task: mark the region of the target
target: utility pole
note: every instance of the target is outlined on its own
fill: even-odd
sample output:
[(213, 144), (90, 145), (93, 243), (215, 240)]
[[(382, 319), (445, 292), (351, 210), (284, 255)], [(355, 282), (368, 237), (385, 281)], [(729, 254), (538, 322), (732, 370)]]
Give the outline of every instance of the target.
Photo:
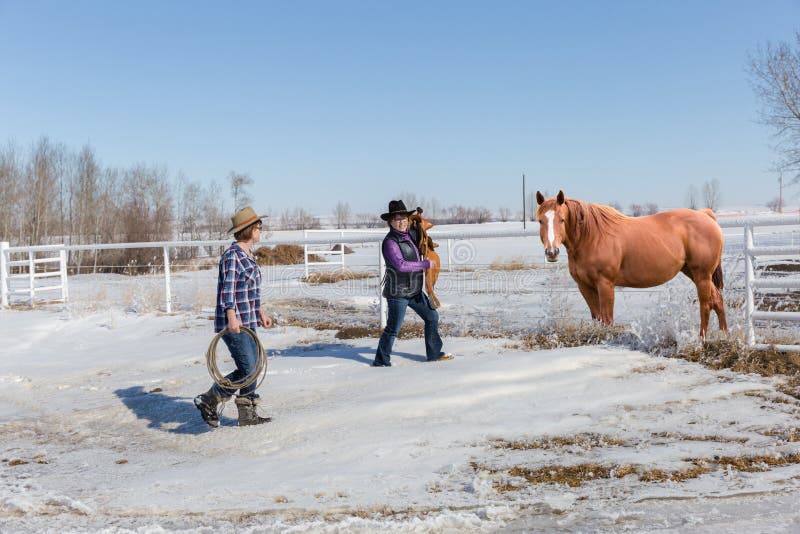
[(522, 200), (523, 206), (522, 215), (523, 225), (523, 229), (526, 229), (526, 214), (525, 185), (525, 175), (523, 172), (522, 177)]

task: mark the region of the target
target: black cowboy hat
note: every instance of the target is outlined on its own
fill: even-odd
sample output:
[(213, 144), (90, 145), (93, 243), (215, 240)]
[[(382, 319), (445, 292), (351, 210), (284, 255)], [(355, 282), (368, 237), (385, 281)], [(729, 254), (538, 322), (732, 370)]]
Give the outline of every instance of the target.
[(407, 210), (406, 206), (402, 200), (391, 200), (388, 205), (388, 212), (380, 215), (381, 219), (388, 221), (393, 215), (401, 213), (408, 216), (416, 212), (416, 210)]

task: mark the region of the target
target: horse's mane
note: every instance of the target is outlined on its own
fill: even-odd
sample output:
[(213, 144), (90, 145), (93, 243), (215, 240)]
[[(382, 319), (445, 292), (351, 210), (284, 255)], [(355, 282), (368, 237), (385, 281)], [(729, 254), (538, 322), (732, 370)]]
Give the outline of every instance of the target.
[(576, 241), (593, 235), (597, 236), (604, 235), (615, 235), (618, 231), (620, 225), (627, 217), (612, 207), (593, 203), (587, 203), (579, 200), (571, 199), (565, 199), (565, 203), (574, 220), (571, 237)]

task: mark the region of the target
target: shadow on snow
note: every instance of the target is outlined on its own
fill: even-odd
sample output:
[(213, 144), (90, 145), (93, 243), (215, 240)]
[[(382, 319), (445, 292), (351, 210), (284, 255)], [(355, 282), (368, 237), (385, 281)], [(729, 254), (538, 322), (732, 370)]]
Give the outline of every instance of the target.
[[(146, 392), (143, 386), (134, 386), (124, 389), (119, 389), (114, 392), (129, 409), (140, 419), (149, 421), (148, 428), (179, 434), (202, 434), (213, 430), (201, 418), (191, 399), (166, 395), (160, 392)], [(223, 416), (220, 417), (220, 426), (236, 426), (238, 420)]]

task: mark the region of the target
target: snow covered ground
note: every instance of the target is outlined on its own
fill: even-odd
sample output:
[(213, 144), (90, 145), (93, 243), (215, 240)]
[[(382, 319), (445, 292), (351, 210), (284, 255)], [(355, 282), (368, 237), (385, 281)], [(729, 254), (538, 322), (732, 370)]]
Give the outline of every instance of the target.
[[(190, 399), (209, 386), (203, 355), (210, 337), (210, 323), (204, 316), (140, 314), (113, 309), (84, 316), (45, 311), (0, 311), (0, 395), (1, 447), (0, 526), (4, 532), (97, 530), (151, 532), (200, 528), (263, 532), (311, 529), (321, 531), (624, 530), (792, 532), (800, 529), (795, 493), (800, 485), (800, 463), (771, 467), (759, 462), (751, 473), (720, 465), (720, 457), (786, 457), (797, 453), (798, 402), (775, 391), (773, 380), (710, 370), (684, 361), (653, 357), (619, 347), (593, 347), (527, 352), (510, 339), (447, 338), (447, 348), (459, 355), (452, 362), (424, 363), (421, 339), (399, 340), (391, 369), (370, 368), (375, 339), (336, 340), (332, 332), (282, 326), (261, 334), (270, 356), (268, 377), (261, 391), (273, 423), (251, 428), (235, 427), (235, 407), (226, 405), (221, 428), (213, 430), (202, 423)], [(598, 474), (575, 487), (557, 483), (533, 483), (511, 473), (512, 468), (554, 469), (585, 464), (617, 470), (620, 476)], [(698, 465), (708, 471), (686, 481), (644, 481), (658, 469), (674, 477)]]
[[(620, 345), (527, 351), (519, 336), (537, 323), (587, 319), (588, 313), (563, 269), (541, 266), (541, 245), (527, 237), (524, 241), (474, 241), (468, 266), (442, 275), (442, 321), (450, 326), (445, 348), (458, 356), (450, 362), (426, 363), (421, 338), (398, 340), (391, 368), (370, 368), (377, 339), (337, 339), (332, 331), (281, 325), (259, 333), (270, 358), (261, 411), (275, 418), (271, 424), (238, 429), (234, 405), (226, 405), (219, 430), (204, 425), (191, 400), (210, 385), (203, 355), (213, 334), (209, 315), (216, 275), (215, 271), (177, 272), (173, 290), (176, 314), (160, 313), (163, 277), (71, 276), (71, 304), (0, 311), (0, 528), (4, 532), (78, 531), (397, 532), (529, 531), (800, 532), (797, 491), (800, 487), (800, 402), (777, 391), (777, 379), (711, 370), (689, 362), (653, 356)], [(301, 267), (266, 269), (264, 292), (269, 308), (280, 319), (299, 315), (316, 322), (369, 324), (377, 321), (377, 278), (315, 286), (300, 283)], [(616, 316), (643, 348), (666, 336), (690, 343), (698, 326), (692, 286), (678, 278), (657, 292), (620, 290)], [(346, 259), (354, 270), (372, 270), (378, 250), (366, 244)], [(535, 267), (521, 271), (496, 271), (484, 267), (520, 258)], [(728, 310), (735, 332), (742, 322), (735, 307)]]

